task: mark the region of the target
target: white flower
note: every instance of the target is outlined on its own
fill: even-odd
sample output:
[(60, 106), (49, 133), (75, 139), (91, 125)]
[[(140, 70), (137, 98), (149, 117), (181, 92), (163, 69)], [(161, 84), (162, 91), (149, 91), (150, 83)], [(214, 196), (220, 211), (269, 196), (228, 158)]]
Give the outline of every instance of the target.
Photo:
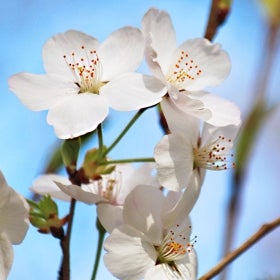
[(0, 172), (0, 232), (5, 232), (12, 244), (16, 244), (21, 243), (24, 238), (28, 228), (29, 223), (28, 220), (29, 210), (29, 206), (25, 199), (18, 193), (10, 187), (8, 185), (1, 171)]
[(177, 109), (202, 119), (210, 124), (217, 126), (235, 125), (239, 125), (240, 121), (240, 111), (233, 103), (212, 94), (202, 91), (206, 87), (215, 86), (222, 82), (228, 75), (230, 70), (230, 61), (227, 53), (221, 49), (220, 44), (213, 44), (205, 38), (199, 38), (185, 41), (177, 47), (175, 31), (169, 15), (165, 12), (152, 8), (144, 16), (142, 22), (143, 32), (146, 38), (146, 60), (154, 76), (164, 84), (169, 95), (169, 102), (176, 104)]
[(164, 136), (160, 142), (156, 145), (154, 153), (155, 160), (157, 164), (158, 177), (160, 184), (169, 189), (176, 191), (195, 183), (201, 187), (205, 173), (205, 169), (214, 170), (223, 170), (234, 167), (231, 151), (234, 141), (239, 130), (239, 126), (235, 126), (215, 127), (209, 124), (204, 125), (201, 133), (199, 128), (201, 128), (199, 120), (176, 110), (171, 103), (163, 101), (162, 105), (166, 114), (166, 118), (171, 134)]
[(3, 280), (7, 279), (9, 273), (12, 265), (14, 256), (13, 253), (13, 249), (10, 241), (8, 238), (6, 233), (4, 232), (0, 232), (0, 280)]
[(196, 254), (193, 248), (193, 243), (190, 239), (191, 227), (188, 215), (192, 208), (197, 198), (197, 194), (190, 189), (186, 190), (177, 203), (171, 207), (170, 196), (165, 197), (160, 190), (149, 186), (139, 185), (127, 196), (123, 210), (124, 225), (115, 229), (105, 241), (104, 246), (107, 252), (104, 257), (104, 261), (107, 268), (118, 278), (122, 280), (134, 280), (143, 279), (147, 280), (190, 279), (196, 279)]
[(1, 171), (0, 172), (0, 279), (6, 279), (10, 270), (13, 260), (13, 253), (12, 244), (17, 244), (21, 243), (24, 238), (28, 228), (29, 222), (28, 223), (29, 206), (25, 199), (8, 185)]
[(161, 83), (150, 83), (151, 77), (139, 74), (133, 73), (141, 63), (144, 49), (144, 39), (140, 30), (130, 27), (125, 27), (115, 31), (103, 43), (99, 43), (95, 38), (81, 32), (72, 30), (54, 36), (47, 41), (43, 48), (43, 58), (46, 74), (39, 75), (27, 73), (20, 73), (12, 76), (9, 80), (10, 89), (15, 93), (25, 106), (34, 111), (48, 110), (47, 122), (54, 127), (57, 137), (64, 139), (76, 137), (94, 130), (107, 116), (109, 107), (122, 111), (135, 110), (153, 105), (159, 102), (163, 93)]
[(44, 195), (48, 194), (53, 198), (55, 198), (66, 201), (70, 201), (71, 197), (60, 190), (55, 182), (58, 182), (64, 185), (70, 185), (71, 183), (69, 179), (63, 176), (55, 174), (46, 174), (40, 176), (34, 180), (30, 189), (33, 192), (40, 195)]
[(98, 216), (102, 224), (109, 233), (115, 226), (122, 223), (122, 206), (127, 195), (136, 185), (145, 182), (156, 187), (159, 187), (156, 177), (151, 174), (155, 164), (146, 163), (136, 169), (134, 168), (132, 164), (122, 164), (116, 165), (116, 169), (111, 174), (105, 175), (101, 175), (101, 180), (95, 180), (87, 184), (83, 184), (79, 186), (73, 184), (65, 177), (57, 175), (42, 175), (34, 181), (31, 190), (40, 194), (50, 194), (52, 197), (64, 200), (70, 200), (71, 197), (87, 204), (98, 204), (97, 208)]

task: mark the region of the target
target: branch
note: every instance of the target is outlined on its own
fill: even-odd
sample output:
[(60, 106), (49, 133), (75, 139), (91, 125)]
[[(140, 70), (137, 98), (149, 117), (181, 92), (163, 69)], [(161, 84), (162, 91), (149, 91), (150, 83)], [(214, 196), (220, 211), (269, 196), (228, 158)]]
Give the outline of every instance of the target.
[[(61, 238), (60, 244), (62, 251), (63, 257), (62, 255), (62, 260), (59, 272), (59, 280), (69, 280), (70, 278), (70, 242), (72, 230), (74, 215), (76, 203), (76, 200), (72, 198), (70, 204), (70, 206), (68, 218), (68, 222), (66, 234), (62, 240)], [(65, 169), (67, 170), (71, 183), (81, 186), (81, 181), (79, 177), (76, 175), (78, 174), (76, 171), (72, 173), (71, 174), (67, 168)]]
[(61, 238), (60, 244), (62, 251), (63, 255), (60, 269), (59, 274), (59, 280), (69, 280), (70, 278), (70, 240), (74, 215), (76, 200), (72, 199), (71, 200), (70, 207), (68, 224), (67, 231), (65, 236), (62, 240)]
[[(239, 139), (236, 146), (235, 157), (236, 168), (234, 170), (232, 181), (230, 198), (228, 203), (225, 227), (223, 255), (224, 257), (231, 249), (232, 244), (237, 227), (238, 217), (240, 214), (242, 198), (245, 186), (246, 172), (248, 168), (250, 155), (255, 147), (256, 138), (264, 126), (271, 111), (267, 105), (267, 90), (277, 53), (279, 40), (279, 36), (280, 28), (273, 26), (269, 26), (268, 33), (266, 38), (261, 56), (260, 65), (257, 70), (256, 79), (253, 92), (252, 108), (244, 121), (239, 135)], [(221, 276), (220, 280), (224, 280), (227, 278), (226, 271), (224, 271)]]
[(229, 13), (231, 5), (231, 0), (212, 0), (212, 3), (207, 25), (204, 37), (209, 40), (212, 41), (219, 27), (223, 24), (227, 17)]
[(262, 225), (261, 228), (246, 241), (239, 247), (230, 253), (225, 257), (214, 267), (209, 271), (201, 277), (200, 276), (199, 280), (207, 280), (212, 278), (222, 271), (226, 266), (238, 257), (253, 245), (266, 235), (279, 226), (280, 226), (280, 217), (276, 219), (273, 222)]

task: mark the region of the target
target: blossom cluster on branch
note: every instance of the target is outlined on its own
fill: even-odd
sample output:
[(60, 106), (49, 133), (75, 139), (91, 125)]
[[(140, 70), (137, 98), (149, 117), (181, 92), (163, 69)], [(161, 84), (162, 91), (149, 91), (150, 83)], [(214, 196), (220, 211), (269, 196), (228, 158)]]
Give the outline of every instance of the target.
[[(18, 73), (9, 78), (9, 87), (26, 107), (35, 111), (48, 110), (47, 122), (54, 127), (55, 135), (64, 141), (61, 153), (69, 178), (55, 174), (45, 174), (35, 180), (31, 189), (36, 193), (67, 201), (81, 201), (88, 204), (96, 204), (98, 219), (108, 235), (104, 242), (105, 255), (104, 262), (109, 271), (116, 277), (123, 280), (150, 279), (197, 279), (197, 259), (194, 245), (197, 237), (192, 233), (192, 227), (189, 215), (195, 204), (201, 191), (206, 170), (226, 170), (234, 167), (231, 151), (241, 123), (240, 112), (237, 106), (231, 102), (206, 91), (205, 88), (219, 85), (229, 74), (231, 65), (229, 55), (219, 45), (204, 38), (189, 39), (178, 45), (174, 28), (168, 13), (151, 7), (142, 18), (142, 29), (128, 26), (115, 30), (102, 44), (95, 38), (79, 31), (72, 30), (51, 37), (43, 46), (43, 60), (46, 74)], [(103, 144), (102, 124), (110, 113), (109, 108), (119, 111), (130, 111), (139, 110), (131, 124), (146, 110), (156, 105), (159, 109), (159, 115), (167, 122), (164, 127), (166, 135), (156, 144), (153, 157), (141, 161), (149, 161), (138, 167), (132, 164), (142, 159), (113, 160), (109, 156), (110, 152), (122, 138), (130, 126), (108, 147)], [(45, 201), (38, 204), (30, 201), (30, 221), (40, 232), (51, 233), (63, 243), (70, 231), (65, 232), (64, 227), (69, 226), (73, 213), (63, 218), (59, 218), (57, 209), (50, 197), (45, 196)], [(98, 135), (99, 147), (88, 150), (81, 166), (77, 167), (77, 160), (81, 143), (80, 139), (86, 134), (95, 131)], [(144, 57), (151, 74), (136, 72)], [(66, 267), (62, 267), (61, 274), (65, 276)]]

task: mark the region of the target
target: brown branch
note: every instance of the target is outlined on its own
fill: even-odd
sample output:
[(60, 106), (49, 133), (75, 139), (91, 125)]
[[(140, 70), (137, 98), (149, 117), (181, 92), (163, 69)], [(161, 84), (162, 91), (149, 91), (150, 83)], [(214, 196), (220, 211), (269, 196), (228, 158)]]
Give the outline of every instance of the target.
[(59, 280), (69, 280), (70, 278), (70, 238), (72, 230), (73, 220), (75, 207), (76, 201), (75, 199), (71, 199), (70, 207), (68, 224), (67, 231), (65, 237), (61, 240), (60, 245), (62, 250), (63, 256), (59, 273)]
[(219, 27), (223, 24), (226, 19), (228, 15), (230, 10), (231, 2), (230, 0), (227, 1), (223, 0), (212, 0), (212, 3), (209, 18), (208, 16), (208, 21), (204, 37), (209, 40), (212, 41)]
[(199, 280), (207, 280), (212, 278), (222, 271), (225, 267), (238, 257), (253, 245), (266, 235), (279, 226), (280, 226), (280, 217), (276, 219), (273, 222), (262, 225), (261, 228), (246, 241), (239, 247), (230, 253), (225, 257), (214, 267), (209, 271), (201, 277), (200, 276)]
[[(61, 239), (60, 244), (62, 251), (63, 257), (62, 255), (62, 260), (59, 272), (59, 280), (69, 280), (70, 278), (70, 241), (72, 230), (74, 215), (76, 203), (76, 200), (72, 198), (70, 203), (70, 207), (68, 217), (68, 224), (67, 228), (66, 235)], [(71, 170), (66, 167), (71, 183), (77, 185), (81, 186), (81, 180), (77, 171), (72, 172)]]
[(74, 213), (76, 201), (75, 199), (71, 199), (69, 215), (67, 216), (69, 217), (67, 231), (65, 237), (60, 241), (60, 245), (62, 250), (63, 256), (59, 273), (59, 280), (69, 280), (70, 278), (70, 240), (72, 229)]

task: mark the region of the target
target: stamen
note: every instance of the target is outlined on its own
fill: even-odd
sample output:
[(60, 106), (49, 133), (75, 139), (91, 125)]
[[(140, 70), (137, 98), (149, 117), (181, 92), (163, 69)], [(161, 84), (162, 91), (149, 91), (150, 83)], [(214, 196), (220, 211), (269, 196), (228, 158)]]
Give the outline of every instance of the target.
[(181, 89), (181, 85), (185, 82), (189, 80), (191, 81), (194, 80), (202, 74), (202, 71), (192, 58), (191, 59), (188, 53), (184, 51), (181, 51), (180, 56), (176, 62), (171, 68), (171, 70), (167, 76), (167, 80), (178, 89)]
[(89, 92), (98, 94), (100, 86), (102, 85), (101, 81), (102, 71), (102, 66), (99, 60), (96, 50), (87, 50), (85, 46), (82, 44), (81, 49), (85, 56), (79, 56), (72, 52), (69, 58), (65, 54), (63, 57), (65, 61), (67, 66), (70, 70), (73, 75), (75, 82), (79, 86), (80, 90), (79, 93)]
[[(196, 236), (190, 240), (189, 237), (189, 231), (187, 230), (186, 235), (181, 231), (179, 223), (174, 230), (169, 230), (162, 242), (160, 246), (154, 246), (158, 253), (158, 255), (155, 265), (163, 265), (163, 269), (165, 270), (168, 279), (189, 279), (185, 276), (190, 272), (186, 271), (186, 266), (181, 266), (177, 262), (182, 259), (186, 257), (186, 254), (190, 253), (193, 248), (197, 238)], [(183, 231), (187, 229), (184, 228)], [(188, 227), (191, 229), (191, 226)]]
[(194, 168), (202, 168), (214, 170), (224, 170), (235, 167), (235, 163), (231, 160), (234, 154), (229, 154), (229, 150), (231, 149), (232, 145), (232, 140), (223, 136), (219, 136), (216, 140), (202, 147), (197, 147), (199, 148), (194, 149)]
[(117, 198), (121, 190), (122, 182), (122, 173), (120, 172), (114, 171), (114, 172), (108, 175), (104, 176), (99, 180), (97, 181), (93, 181), (92, 184), (93, 192), (101, 196), (107, 200), (112, 204), (116, 204), (117, 202)]
[(163, 263), (175, 261), (184, 258), (186, 253), (188, 253), (192, 250), (193, 246), (196, 241), (194, 240), (189, 240), (189, 237), (183, 234), (179, 231), (178, 232), (179, 225), (177, 225), (177, 229), (175, 230), (170, 230), (163, 240), (162, 244), (158, 247), (157, 248), (159, 254), (158, 255), (158, 261), (159, 263)]

